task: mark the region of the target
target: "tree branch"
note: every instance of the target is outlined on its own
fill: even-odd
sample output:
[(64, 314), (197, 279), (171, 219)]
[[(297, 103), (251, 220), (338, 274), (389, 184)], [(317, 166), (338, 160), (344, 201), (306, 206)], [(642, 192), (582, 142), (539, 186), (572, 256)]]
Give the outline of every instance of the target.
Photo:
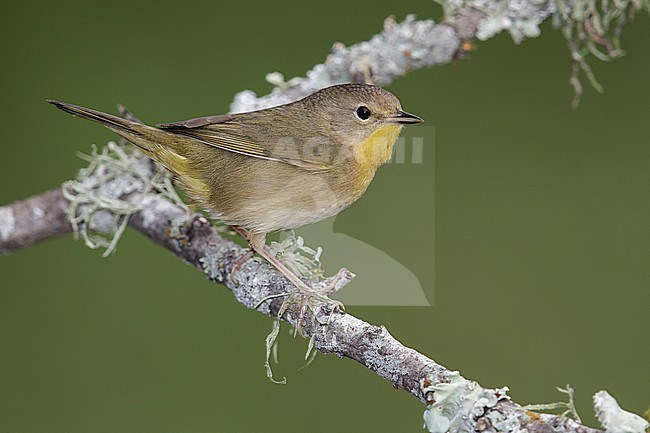
[(0, 207), (0, 255), (8, 254), (17, 250), (29, 247), (47, 239), (67, 234), (72, 232), (72, 228), (67, 218), (66, 213), (69, 203), (63, 196), (60, 186), (47, 192), (13, 204), (13, 205)]
[[(369, 324), (351, 315), (334, 311), (325, 304), (314, 309), (316, 319), (301, 326), (302, 333), (313, 340), (315, 348), (326, 354), (331, 353), (357, 361), (391, 383), (415, 396), (427, 405), (425, 420), (430, 431), (469, 431), (510, 432), (525, 429), (529, 432), (599, 432), (564, 416), (532, 413), (509, 400), (504, 389), (485, 389), (453, 372), (413, 349), (406, 347), (390, 335), (386, 328)], [(325, 62), (309, 71), (307, 77), (284, 81), (272, 76), (279, 86), (267, 96), (259, 98), (252, 92), (246, 90), (235, 97), (230, 111), (246, 111), (289, 102), (331, 84), (354, 81), (371, 81), (380, 85), (385, 85), (415, 69), (449, 62), (462, 57), (469, 48), (463, 43), (477, 37), (487, 38), (501, 30), (509, 30), (516, 40), (535, 34), (538, 25), (555, 11), (555, 2), (532, 2), (513, 11), (504, 8), (511, 24), (497, 28), (494, 9), (459, 7), (440, 25), (431, 20), (417, 21), (411, 17), (400, 23), (387, 19), (382, 32), (368, 41), (347, 47), (337, 43)], [(235, 261), (245, 250), (222, 236), (204, 216), (192, 215), (159, 194), (130, 189), (115, 192), (115, 197), (137, 206), (129, 221), (131, 226), (201, 271), (210, 279), (227, 287), (241, 303), (271, 317), (279, 316), (283, 300), (279, 295), (293, 291), (293, 287), (286, 279), (267, 264), (254, 260), (246, 261), (237, 272), (237, 283), (233, 282), (230, 274)], [(5, 254), (33, 245), (47, 238), (62, 235), (73, 231), (66, 215), (71, 205), (60, 187), (43, 194), (0, 208), (0, 253)], [(296, 311), (282, 311), (282, 319), (297, 327)], [(352, 277), (344, 275), (339, 284), (344, 285)]]
[[(250, 259), (237, 272), (238, 285), (232, 281), (230, 272), (236, 259), (246, 250), (221, 235), (204, 216), (190, 215), (183, 209), (154, 193), (143, 194), (130, 194), (125, 200), (142, 206), (142, 210), (132, 215), (129, 224), (152, 240), (203, 272), (208, 278), (227, 287), (241, 303), (271, 317), (277, 317), (283, 301), (281, 297), (273, 297), (292, 291), (292, 284), (266, 263)], [(403, 345), (391, 335), (385, 327), (372, 325), (349, 314), (333, 312), (326, 306), (322, 306), (315, 313), (324, 325), (316, 321), (302, 325), (302, 332), (308, 338), (313, 338), (315, 348), (325, 354), (334, 354), (357, 361), (397, 387), (407, 391), (431, 407), (435, 403), (446, 405), (453, 404), (438, 397), (439, 387), (446, 384), (461, 391), (473, 384), (419, 352)], [(66, 215), (67, 202), (59, 188), (1, 208), (0, 215), (16, 214), (15, 227), (22, 226), (19, 230), (11, 232), (17, 236), (2, 238), (1, 251), (10, 251), (12, 245), (26, 246), (50, 236), (62, 235), (71, 231)], [(566, 417), (528, 412), (509, 400), (501, 390), (483, 390), (478, 385), (474, 386), (493, 398), (492, 405), (480, 406), (481, 414), (470, 421), (479, 431), (488, 430), (494, 423), (493, 419), (527, 428), (529, 432), (566, 432), (595, 433), (599, 431), (588, 428)], [(43, 210), (47, 217), (40, 219), (19, 217), (35, 207)], [(281, 318), (296, 327), (296, 311), (287, 311)], [(39, 237), (26, 235), (30, 226), (35, 227)], [(0, 226), (5, 227), (6, 219), (0, 219)]]

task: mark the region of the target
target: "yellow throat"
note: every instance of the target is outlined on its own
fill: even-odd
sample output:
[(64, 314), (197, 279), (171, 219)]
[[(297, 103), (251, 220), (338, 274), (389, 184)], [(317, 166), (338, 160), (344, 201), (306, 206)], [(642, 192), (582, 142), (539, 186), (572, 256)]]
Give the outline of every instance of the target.
[(393, 146), (400, 133), (402, 125), (388, 124), (383, 126), (375, 132), (361, 144), (355, 148), (354, 154), (355, 158), (362, 169), (369, 169), (373, 171), (390, 160), (392, 153)]
[(385, 125), (379, 129), (363, 142), (354, 149), (354, 155), (357, 166), (357, 174), (353, 181), (353, 188), (352, 195), (355, 200), (364, 193), (374, 176), (377, 168), (390, 160), (394, 143), (399, 135), (402, 127), (399, 125)]

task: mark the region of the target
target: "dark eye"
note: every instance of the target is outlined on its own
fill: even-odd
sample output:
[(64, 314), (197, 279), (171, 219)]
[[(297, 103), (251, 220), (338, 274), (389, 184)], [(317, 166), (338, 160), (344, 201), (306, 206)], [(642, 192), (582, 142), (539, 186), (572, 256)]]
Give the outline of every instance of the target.
[(356, 114), (360, 120), (365, 120), (369, 119), (371, 115), (371, 111), (365, 106), (359, 106), (356, 111)]

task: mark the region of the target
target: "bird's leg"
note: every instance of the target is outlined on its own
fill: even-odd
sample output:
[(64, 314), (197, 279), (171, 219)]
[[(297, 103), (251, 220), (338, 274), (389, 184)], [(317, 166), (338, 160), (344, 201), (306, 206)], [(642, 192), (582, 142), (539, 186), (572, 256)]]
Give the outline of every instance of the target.
[[(330, 299), (327, 295), (338, 279), (334, 278), (333, 282), (327, 285), (323, 288), (312, 288), (289, 269), (276, 257), (272, 254), (266, 245), (266, 234), (247, 230), (236, 226), (232, 228), (248, 241), (252, 251), (256, 252), (286, 277), (296, 288), (296, 292), (286, 294), (287, 298), (279, 311), (283, 311), (292, 303), (298, 304), (298, 310), (297, 327), (300, 328), (307, 311), (314, 311), (313, 301), (319, 301), (324, 304), (329, 305), (335, 310), (344, 311), (344, 307), (341, 302)], [(239, 257), (238, 262), (248, 254)], [(247, 257), (242, 262), (246, 260), (251, 257)], [(264, 299), (260, 303), (268, 300)]]
[(231, 278), (236, 283), (234, 276), (235, 273), (243, 263), (252, 257), (255, 252), (256, 252), (290, 280), (295, 286), (299, 287), (303, 286), (308, 289), (309, 287), (292, 272), (280, 261), (268, 251), (265, 243), (266, 239), (266, 235), (263, 233), (252, 232), (238, 226), (233, 226), (233, 230), (239, 234), (249, 242), (250, 250), (238, 257), (231, 271)]
[(252, 232), (248, 232), (248, 239), (250, 247), (285, 276), (291, 282), (299, 289), (311, 289), (301, 279), (290, 270), (278, 259), (272, 254), (270, 252), (266, 246), (266, 234), (250, 231)]
[[(255, 251), (251, 248), (249, 250), (238, 257), (235, 261), (230, 273), (230, 277), (234, 284), (238, 284), (236, 277), (237, 272), (242, 265), (254, 255)], [(236, 226), (232, 226), (233, 230), (243, 237), (244, 239), (249, 240), (249, 233), (246, 229)]]
[(233, 266), (230, 273), (230, 277), (234, 284), (239, 284), (236, 278), (236, 275), (240, 267), (248, 260), (254, 256), (255, 252), (251, 248), (249, 250), (237, 257)]

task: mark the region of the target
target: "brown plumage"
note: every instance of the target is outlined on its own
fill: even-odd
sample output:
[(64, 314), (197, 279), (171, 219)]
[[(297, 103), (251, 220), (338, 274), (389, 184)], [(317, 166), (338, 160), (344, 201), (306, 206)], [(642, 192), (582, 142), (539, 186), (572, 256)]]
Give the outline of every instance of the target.
[(190, 197), (205, 207), (225, 223), (251, 230), (248, 239), (254, 249), (262, 254), (266, 233), (294, 228), (335, 215), (358, 199), (365, 191), (374, 176), (376, 169), (390, 159), (392, 147), (404, 124), (421, 122), (420, 118), (402, 111), (399, 101), (388, 91), (369, 85), (345, 84), (326, 88), (293, 103), (253, 112), (205, 117), (153, 127), (89, 109), (56, 101), (49, 101), (64, 111), (102, 124), (130, 142), (171, 171)]

